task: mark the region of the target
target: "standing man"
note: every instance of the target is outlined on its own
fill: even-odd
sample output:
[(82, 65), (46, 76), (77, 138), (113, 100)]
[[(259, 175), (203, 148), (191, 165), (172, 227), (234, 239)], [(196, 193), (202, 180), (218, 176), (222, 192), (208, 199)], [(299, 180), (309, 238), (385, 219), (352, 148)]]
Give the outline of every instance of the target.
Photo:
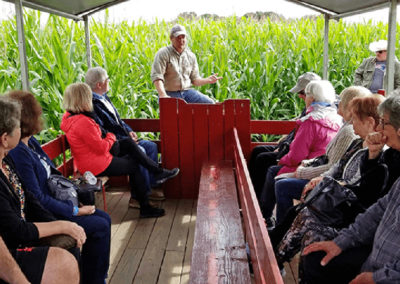
[[(387, 48), (387, 40), (378, 40), (380, 41), (372, 42), (369, 46), (370, 51), (375, 52), (376, 57), (370, 57), (364, 60), (355, 72), (354, 81), (354, 85), (359, 85), (368, 88), (372, 93), (376, 93), (380, 89), (385, 89), (386, 87), (383, 80), (387, 77), (386, 70)], [(400, 63), (395, 57), (394, 89), (400, 88)]]
[(201, 86), (207, 84), (213, 84), (223, 78), (216, 76), (219, 74), (214, 74), (206, 78), (202, 78), (199, 74), (199, 70), (196, 57), (186, 46), (187, 40), (185, 27), (178, 24), (172, 27), (170, 34), (171, 45), (161, 48), (156, 55), (152, 67), (151, 74), (151, 78), (156, 88), (160, 98), (167, 97), (181, 98), (190, 103), (207, 103), (214, 104), (213, 100), (196, 90), (191, 88), (191, 86)]
[[(146, 154), (150, 158), (158, 164), (158, 149), (156, 144), (151, 141), (138, 139), (136, 134), (120, 117), (116, 109), (107, 95), (109, 88), (109, 78), (105, 69), (99, 67), (95, 67), (88, 70), (85, 77), (85, 81), (90, 87), (93, 93), (93, 107), (97, 117), (96, 122), (106, 130), (115, 134), (118, 140), (129, 137), (133, 139), (141, 148)], [(165, 196), (161, 190), (153, 190), (151, 193), (151, 187), (157, 187), (153, 175), (148, 172), (148, 170), (143, 167), (139, 167), (148, 184), (148, 189), (149, 199), (155, 201), (165, 200)], [(139, 206), (134, 193), (129, 203), (129, 207), (138, 208)]]

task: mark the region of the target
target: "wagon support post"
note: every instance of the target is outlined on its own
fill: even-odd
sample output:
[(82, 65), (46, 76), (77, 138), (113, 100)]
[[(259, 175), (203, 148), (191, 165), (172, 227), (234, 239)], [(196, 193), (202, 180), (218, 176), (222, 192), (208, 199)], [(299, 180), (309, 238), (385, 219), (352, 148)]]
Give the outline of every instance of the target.
[(26, 55), (26, 45), (24, 29), (23, 15), (22, 6), (22, 1), (20, 0), (15, 0), (16, 23), (17, 23), (18, 42), (19, 52), (20, 62), (21, 74), (22, 84), (23, 90), (28, 91), (29, 89), (28, 65)]
[(325, 15), (324, 37), (324, 41), (323, 60), (323, 78), (324, 80), (328, 80), (328, 76), (329, 60), (329, 25), (330, 15), (326, 14)]
[(90, 33), (88, 16), (86, 15), (84, 16), (83, 16), (85, 31), (85, 35), (86, 51), (87, 67), (88, 69), (91, 68), (91, 52), (90, 37)]
[(389, 94), (394, 88), (394, 78), (395, 68), (394, 64), (395, 56), (396, 31), (396, 22), (397, 8), (398, 0), (391, 0), (389, 12), (388, 27), (388, 39), (387, 62), (387, 75), (385, 79), (386, 81), (386, 94)]

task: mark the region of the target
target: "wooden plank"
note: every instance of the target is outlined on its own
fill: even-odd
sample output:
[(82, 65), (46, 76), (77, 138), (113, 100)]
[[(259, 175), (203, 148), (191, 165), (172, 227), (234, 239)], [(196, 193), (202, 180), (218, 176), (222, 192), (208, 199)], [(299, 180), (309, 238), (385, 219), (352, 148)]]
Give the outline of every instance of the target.
[[(128, 210), (129, 209), (128, 204), (130, 197), (130, 192), (124, 192), (124, 193), (118, 205), (113, 211), (110, 216), (112, 221), (111, 228), (111, 236), (113, 237), (117, 230), (121, 222), (125, 216)], [(131, 209), (129, 210), (133, 210), (135, 209)]]
[(166, 253), (162, 265), (158, 283), (175, 283), (179, 284), (180, 282), (183, 266), (186, 248), (187, 240), (189, 233), (191, 216), (193, 207), (193, 200), (183, 199), (178, 201), (178, 205), (166, 248)]
[(184, 252), (182, 251), (166, 251), (165, 255), (158, 280), (157, 284), (180, 284), (181, 275), (182, 271), (182, 265), (184, 257)]
[(158, 119), (123, 119), (123, 121), (129, 125), (132, 129), (133, 131), (138, 132), (160, 132), (160, 120)]
[(209, 108), (209, 151), (210, 155), (209, 159), (212, 161), (217, 161), (224, 160), (224, 137), (225, 139), (224, 131), (223, 108), (222, 104), (218, 104), (214, 105), (210, 105)]
[(237, 184), (245, 227), (246, 235), (246, 239), (249, 245), (251, 258), (253, 266), (254, 276), (257, 283), (270, 283), (283, 284), (283, 282), (268, 235), (265, 225), (250, 178), (242, 151), (237, 131), (234, 128), (233, 132), (235, 161)]
[(287, 134), (292, 131), (295, 127), (297, 122), (293, 121), (284, 121), (262, 120), (251, 120), (250, 123), (250, 133), (255, 134), (274, 134), (278, 135), (283, 134)]
[(234, 114), (235, 116), (235, 105), (234, 100), (230, 99), (229, 100), (225, 100), (223, 104), (224, 112), (224, 126), (225, 144), (225, 148), (224, 159), (227, 160), (233, 160), (233, 145), (234, 141), (231, 133), (235, 123)]
[[(149, 244), (151, 246), (154, 244), (149, 243), (149, 239), (156, 223), (157, 219), (153, 218), (149, 218), (145, 219), (139, 219), (134, 232), (131, 236), (129, 241), (117, 266), (113, 275), (111, 283), (119, 284), (126, 283), (132, 283), (133, 280), (136, 274), (146, 248)], [(130, 210), (134, 212), (139, 210)]]
[(194, 133), (195, 129), (193, 123), (193, 113), (191, 104), (187, 104), (183, 101), (181, 99), (178, 103), (179, 111), (178, 117), (179, 125), (179, 144), (180, 166), (181, 171), (179, 175), (180, 180), (181, 192), (181, 197), (186, 198), (193, 198), (194, 192), (197, 192), (197, 188), (195, 188), (195, 183), (193, 182), (195, 179), (195, 162), (193, 152), (194, 154), (194, 144), (198, 142), (194, 140)]
[(181, 276), (181, 284), (185, 284), (189, 283), (190, 268), (192, 253), (192, 251), (194, 243), (194, 238), (196, 222), (197, 202), (197, 200), (194, 200), (193, 206), (192, 208), (190, 221), (189, 226), (189, 232), (187, 241), (186, 246), (185, 254)]
[(209, 133), (209, 126), (208, 105), (195, 104), (191, 106), (193, 107), (193, 112), (194, 122), (193, 126), (195, 130), (194, 133), (194, 158), (195, 178), (193, 182), (194, 189), (195, 189), (191, 196), (186, 196), (186, 198), (196, 198), (198, 195), (199, 184), (200, 178), (201, 169), (204, 162), (208, 161), (209, 157), (209, 139), (208, 141)]
[(218, 163), (206, 163), (202, 170), (202, 174), (200, 184), (200, 191), (197, 209), (197, 216), (194, 245), (192, 253), (192, 259), (190, 277), (190, 283), (250, 283), (250, 276), (245, 248), (245, 244), (237, 199), (236, 187), (231, 162), (227, 161)]
[[(111, 243), (110, 261), (109, 276), (110, 280), (113, 275), (115, 270), (125, 251), (125, 249), (132, 235), (136, 228), (137, 224), (139, 220), (139, 210), (128, 210), (126, 215), (112, 238)], [(126, 266), (122, 264), (121, 268), (119, 268), (118, 274)], [(118, 275), (117, 279), (122, 276), (123, 275)]]
[(140, 261), (144, 253), (144, 249), (136, 249), (126, 248), (124, 255), (121, 259), (115, 272), (109, 283), (110, 284), (131, 284), (138, 266), (140, 265)]
[(250, 102), (247, 98), (247, 100), (235, 100), (235, 125), (238, 132), (239, 137), (242, 149), (245, 159), (248, 159), (250, 154)]
[[(124, 196), (124, 192), (107, 192), (106, 190), (106, 196), (108, 213), (111, 215), (118, 206), (119, 202), (122, 198)], [(103, 202), (102, 195), (100, 198), (100, 201), (102, 208), (103, 206)], [(100, 194), (101, 195), (101, 192)]]
[[(170, 98), (160, 98), (160, 126), (162, 158), (163, 167), (171, 169), (180, 166), (179, 154), (179, 141), (178, 137), (179, 133), (178, 124), (178, 99)], [(180, 196), (179, 178), (174, 178), (169, 181), (163, 185), (164, 191), (167, 197), (172, 198), (179, 198)]]
[(143, 256), (138, 270), (135, 276), (133, 284), (134, 283), (153, 284), (157, 283), (159, 274), (165, 253), (168, 237), (175, 214), (177, 204), (177, 200), (167, 200), (164, 204), (166, 212), (166, 215), (156, 220), (156, 224), (154, 228), (148, 241), (149, 245), (147, 245), (145, 252)]
[(66, 140), (65, 135), (61, 135), (56, 138), (46, 143), (41, 146), (43, 150), (44, 150), (51, 160), (55, 159), (57, 157), (62, 153), (63, 153), (63, 140)]
[(189, 232), (191, 216), (193, 205), (193, 199), (181, 199), (178, 201), (178, 205), (173, 222), (166, 249), (176, 251), (180, 251), (184, 252), (186, 247), (187, 240)]

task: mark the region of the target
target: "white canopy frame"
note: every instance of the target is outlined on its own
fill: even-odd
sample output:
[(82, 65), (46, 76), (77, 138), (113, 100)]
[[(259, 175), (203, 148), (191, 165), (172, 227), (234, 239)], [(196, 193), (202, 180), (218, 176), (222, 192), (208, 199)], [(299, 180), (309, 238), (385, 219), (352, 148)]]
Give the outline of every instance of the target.
[(85, 32), (86, 54), (88, 68), (90, 68), (92, 59), (91, 56), (90, 35), (89, 20), (89, 16), (99, 11), (129, 0), (67, 0), (69, 1), (61, 0), (3, 0), (15, 4), (16, 19), (18, 36), (18, 43), (20, 59), (21, 73), (22, 86), (24, 90), (29, 90), (29, 85), (28, 64), (26, 54), (26, 43), (24, 30), (23, 13), (23, 7), (26, 7), (57, 15), (77, 21), (84, 21)]
[(388, 24), (388, 44), (386, 68), (387, 75), (385, 78), (386, 94), (389, 94), (394, 88), (394, 69), (395, 53), (396, 31), (396, 21), (398, 0), (350, 0), (352, 1), (344, 0), (286, 0), (286, 1), (298, 4), (321, 13), (325, 15), (324, 41), (323, 64), (323, 79), (328, 79), (329, 61), (329, 47), (328, 43), (329, 37), (329, 19), (338, 19), (380, 9), (389, 7)]

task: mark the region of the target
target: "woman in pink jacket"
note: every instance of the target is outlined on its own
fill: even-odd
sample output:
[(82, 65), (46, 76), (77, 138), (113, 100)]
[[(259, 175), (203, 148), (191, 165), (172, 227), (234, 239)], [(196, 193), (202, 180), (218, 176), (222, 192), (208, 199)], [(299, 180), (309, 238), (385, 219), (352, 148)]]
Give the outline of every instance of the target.
[(89, 86), (84, 83), (76, 83), (68, 86), (65, 91), (63, 104), (66, 111), (62, 119), (61, 128), (65, 133), (69, 142), (76, 166), (81, 173), (89, 171), (98, 176), (104, 175), (109, 176), (129, 175), (129, 181), (131, 189), (135, 190), (140, 206), (140, 217), (145, 218), (159, 217), (165, 214), (164, 209), (150, 206), (146, 192), (146, 183), (144, 177), (138, 167), (142, 166), (154, 174), (156, 183), (161, 184), (167, 180), (174, 177), (179, 173), (179, 169), (168, 170), (160, 167), (154, 161), (150, 159), (144, 154), (133, 140), (129, 138), (117, 140), (113, 133), (107, 132), (98, 125), (95, 121), (95, 113), (93, 112), (92, 97), (92, 92)]
[(305, 88), (306, 97), (305, 101), (307, 110), (305, 115), (297, 121), (297, 130), (293, 142), (291, 143), (289, 152), (281, 158), (277, 166), (270, 167), (267, 173), (266, 180), (261, 195), (261, 208), (268, 227), (273, 227), (272, 213), (276, 203), (275, 194), (275, 177), (282, 174), (293, 173), (304, 159), (310, 159), (324, 154), (326, 150), (326, 146), (336, 134), (343, 122), (341, 116), (337, 114), (337, 109), (334, 103), (336, 96), (335, 91), (331, 83), (325, 80), (319, 81), (311, 81)]

